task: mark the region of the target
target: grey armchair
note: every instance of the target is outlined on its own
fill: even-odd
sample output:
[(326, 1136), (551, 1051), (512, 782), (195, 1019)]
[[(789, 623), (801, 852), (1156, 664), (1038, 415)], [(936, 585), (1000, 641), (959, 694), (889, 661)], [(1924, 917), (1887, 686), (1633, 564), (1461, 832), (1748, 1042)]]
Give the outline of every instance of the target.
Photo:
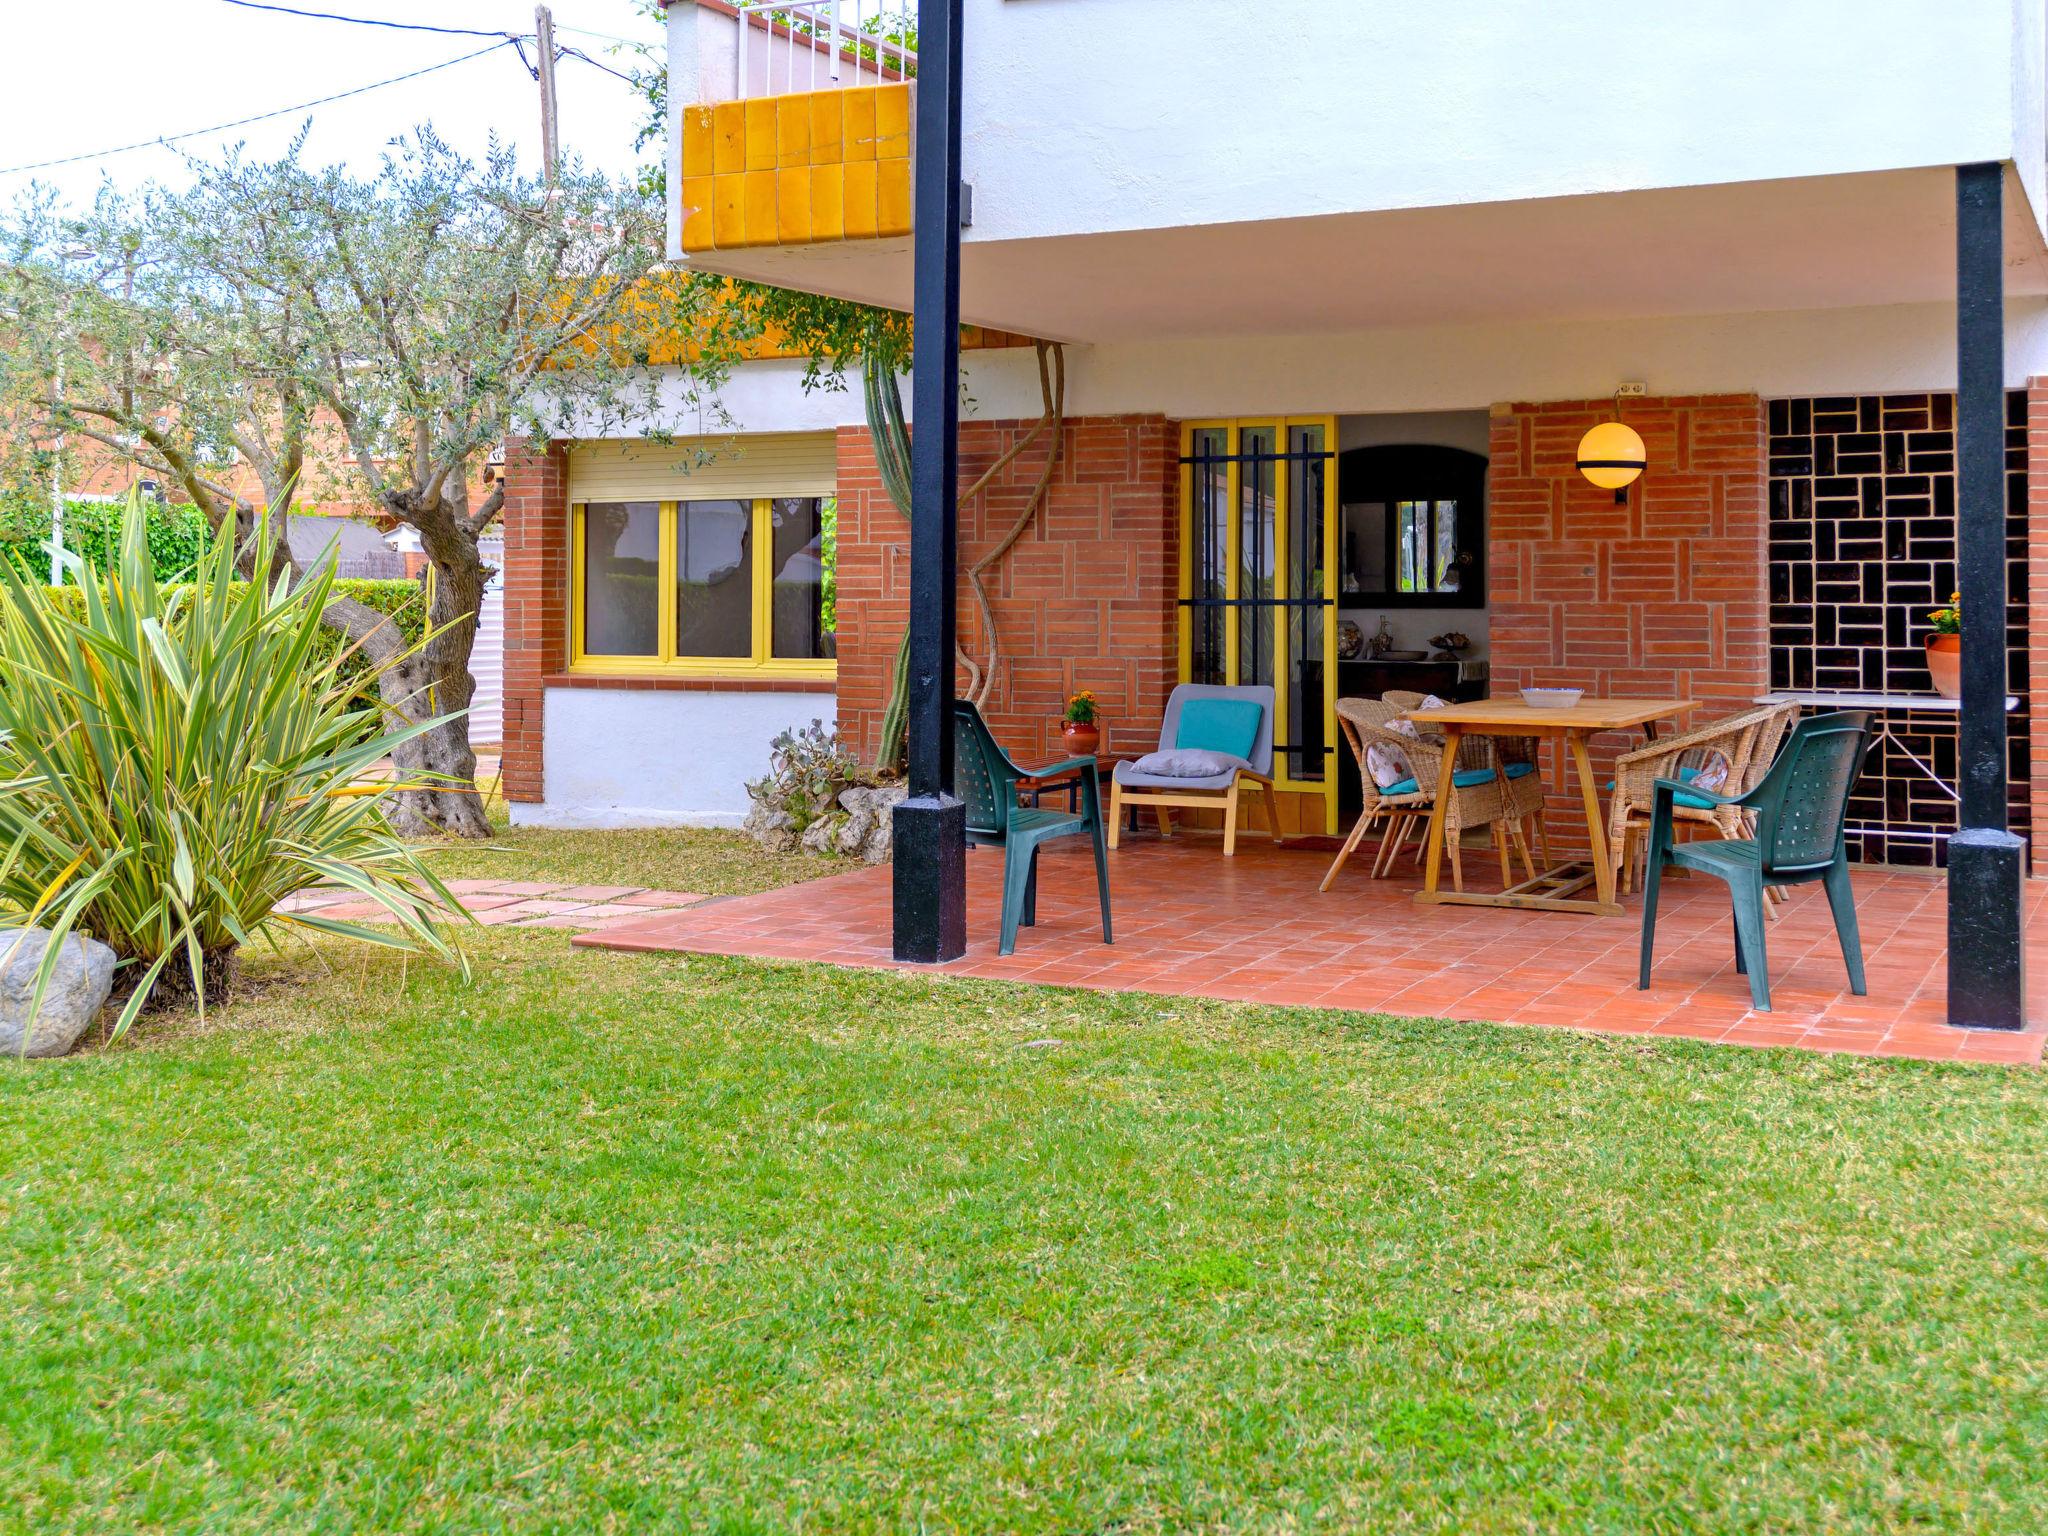
[(1261, 711), (1248, 752), (1223, 755), (1230, 760), (1224, 769), (1201, 777), (1140, 772), (1132, 761), (1117, 764), (1112, 781), (1109, 847), (1117, 846), (1125, 806), (1150, 805), (1157, 811), (1163, 836), (1171, 836), (1171, 814), (1174, 809), (1221, 810), (1223, 817), (1224, 856), (1235, 855), (1240, 794), (1245, 784), (1255, 785), (1261, 792), (1268, 832), (1277, 844), (1281, 838), (1272, 778), (1274, 691), (1270, 686), (1181, 684), (1170, 694), (1160, 732), (1158, 752), (1169, 753), (1195, 746), (1189, 727), (1198, 729), (1209, 701), (1256, 704)]

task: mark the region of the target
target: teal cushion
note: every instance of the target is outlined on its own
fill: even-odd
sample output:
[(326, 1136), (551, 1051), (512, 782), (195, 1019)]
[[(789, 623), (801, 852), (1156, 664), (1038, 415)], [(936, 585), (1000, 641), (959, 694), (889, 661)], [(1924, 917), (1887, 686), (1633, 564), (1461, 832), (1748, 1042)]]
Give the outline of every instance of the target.
[(1505, 774), (1507, 779), (1512, 780), (1527, 776), (1535, 771), (1536, 764), (1529, 762), (1516, 762), (1506, 765)]
[[(1467, 769), (1454, 772), (1453, 779), (1454, 786), (1460, 788), (1471, 787), (1491, 781), (1493, 777), (1493, 769)], [(1412, 776), (1380, 789), (1379, 793), (1386, 796), (1398, 796), (1416, 793), (1418, 788), (1417, 782)]]
[(1255, 701), (1210, 697), (1189, 699), (1183, 704), (1178, 721), (1175, 749), (1192, 749), (1221, 752), (1250, 761), (1263, 719), (1263, 706)]

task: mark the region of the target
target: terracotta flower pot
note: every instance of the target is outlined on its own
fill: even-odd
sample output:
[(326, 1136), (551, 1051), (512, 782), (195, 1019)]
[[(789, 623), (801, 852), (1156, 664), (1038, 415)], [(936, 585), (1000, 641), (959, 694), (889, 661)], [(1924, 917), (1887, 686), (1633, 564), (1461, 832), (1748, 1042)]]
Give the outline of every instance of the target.
[(1956, 634), (1934, 634), (1926, 638), (1926, 660), (1933, 684), (1938, 693), (1947, 698), (1960, 698), (1960, 636)]
[(1061, 721), (1061, 732), (1064, 749), (1072, 756), (1094, 755), (1099, 748), (1101, 737), (1099, 724), (1091, 722)]

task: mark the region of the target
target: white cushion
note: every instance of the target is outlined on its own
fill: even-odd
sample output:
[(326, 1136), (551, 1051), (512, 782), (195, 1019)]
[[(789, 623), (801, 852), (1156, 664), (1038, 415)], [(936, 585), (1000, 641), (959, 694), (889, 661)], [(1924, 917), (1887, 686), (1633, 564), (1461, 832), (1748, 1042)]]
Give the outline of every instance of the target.
[[(1404, 780), (1416, 778), (1415, 771), (1406, 758), (1397, 748), (1375, 743), (1369, 746), (1367, 752), (1368, 769), (1376, 785), (1382, 789)], [(1405, 718), (1397, 717), (1386, 722), (1386, 728), (1393, 733), (1419, 739), (1414, 723)]]

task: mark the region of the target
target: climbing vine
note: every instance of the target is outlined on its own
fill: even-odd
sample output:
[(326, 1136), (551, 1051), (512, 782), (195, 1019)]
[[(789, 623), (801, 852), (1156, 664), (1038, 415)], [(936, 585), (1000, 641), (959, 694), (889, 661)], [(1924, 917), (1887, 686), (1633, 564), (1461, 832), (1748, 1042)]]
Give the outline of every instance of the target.
[[(1060, 343), (1034, 341), (1043, 409), (1040, 417), (959, 495), (964, 506), (983, 494), (1002, 472), (1042, 439), (1048, 440), (1045, 457), (1025, 505), (1004, 535), (969, 567), (968, 578), (980, 618), (985, 650), (983, 661), (956, 644), (956, 663), (969, 674), (965, 696), (981, 708), (993, 692), (1003, 659), (1001, 637), (986, 579), (1033, 527), (1044, 507), (1057, 469), (1063, 442), (1065, 379), (1064, 352)], [(877, 353), (863, 356), (864, 404), (883, 488), (907, 522), (912, 516), (909, 433), (891, 360)], [(884, 711), (876, 768), (893, 772), (903, 764), (907, 732), (909, 667), (908, 628), (898, 643), (889, 699)]]

